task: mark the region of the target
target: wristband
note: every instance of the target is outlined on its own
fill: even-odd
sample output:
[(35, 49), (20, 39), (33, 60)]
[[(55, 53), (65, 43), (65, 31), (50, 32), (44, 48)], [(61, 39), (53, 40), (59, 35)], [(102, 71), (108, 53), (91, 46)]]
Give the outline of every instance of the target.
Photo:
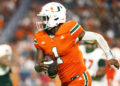
[(112, 53), (110, 49), (109, 51), (105, 53), (106, 56), (109, 61), (111, 59), (114, 58)]

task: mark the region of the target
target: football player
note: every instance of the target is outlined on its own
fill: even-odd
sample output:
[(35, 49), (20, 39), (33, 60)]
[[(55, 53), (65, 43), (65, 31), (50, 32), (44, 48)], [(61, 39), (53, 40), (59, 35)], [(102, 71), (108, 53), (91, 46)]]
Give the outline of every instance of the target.
[(48, 65), (44, 64), (44, 56), (46, 55), (50, 56), (56, 60), (58, 64), (58, 74), (62, 83), (62, 86), (91, 86), (91, 78), (89, 74), (85, 65), (84, 65), (82, 53), (79, 49), (79, 43), (75, 41), (78, 37), (79, 39), (79, 41), (84, 40), (96, 40), (99, 45), (104, 51), (106, 55), (109, 60), (109, 64), (110, 66), (113, 65), (117, 68), (119, 68), (119, 65), (117, 60), (113, 58), (111, 51), (107, 43), (101, 35), (93, 32), (85, 31), (79, 23), (73, 20), (69, 21), (66, 21), (66, 9), (62, 4), (55, 2), (50, 2), (42, 7), (41, 11), (37, 14), (37, 21), (36, 23), (39, 30), (35, 35), (34, 39), (34, 43), (37, 49), (37, 62), (36, 60), (37, 68), (38, 66), (41, 70), (42, 71), (47, 71), (47, 66)]
[(11, 64), (11, 62), (12, 50), (10, 46), (6, 44), (2, 44), (1, 46), (0, 44), (0, 86), (13, 86), (12, 83), (11, 79), (10, 78), (10, 74), (11, 68), (10, 70)]
[(84, 45), (80, 45), (79, 48), (82, 52), (83, 54), (84, 62), (87, 68), (88, 68), (88, 72), (89, 72), (92, 78), (92, 86), (108, 86), (107, 79), (106, 74), (105, 76), (106, 72), (106, 62), (105, 58), (106, 58), (103, 51), (99, 48), (97, 46), (96, 41), (92, 40), (94, 41), (86, 41), (82, 44)]

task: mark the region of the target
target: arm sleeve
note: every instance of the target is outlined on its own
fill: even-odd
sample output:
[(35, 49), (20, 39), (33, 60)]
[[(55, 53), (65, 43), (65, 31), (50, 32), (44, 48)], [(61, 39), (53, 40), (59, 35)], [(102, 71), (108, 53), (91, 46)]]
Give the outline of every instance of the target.
[(83, 36), (82, 40), (96, 40), (99, 45), (105, 53), (107, 58), (108, 59), (112, 59), (113, 57), (112, 53), (106, 41), (103, 37), (103, 36), (97, 33), (88, 31), (85, 31), (85, 35)]

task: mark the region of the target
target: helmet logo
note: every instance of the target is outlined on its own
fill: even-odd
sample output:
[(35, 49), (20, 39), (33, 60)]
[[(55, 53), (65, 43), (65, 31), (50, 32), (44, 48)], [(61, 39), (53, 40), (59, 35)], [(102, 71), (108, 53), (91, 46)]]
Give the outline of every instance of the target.
[(60, 10), (60, 7), (57, 7), (59, 13)]
[(50, 8), (52, 13), (53, 11), (54, 13), (53, 7)]
[(51, 12), (59, 12), (60, 11), (60, 7), (58, 5), (57, 7), (57, 11), (54, 11), (53, 7), (49, 8), (51, 9)]

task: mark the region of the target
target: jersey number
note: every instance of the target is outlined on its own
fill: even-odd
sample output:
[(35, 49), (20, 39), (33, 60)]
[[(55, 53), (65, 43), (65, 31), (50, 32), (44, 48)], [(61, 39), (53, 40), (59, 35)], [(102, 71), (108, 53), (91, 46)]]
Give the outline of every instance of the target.
[(54, 55), (57, 59), (57, 63), (60, 64), (64, 63), (63, 62), (63, 61), (60, 57), (57, 51), (57, 49), (58, 48), (54, 47), (53, 46), (52, 51)]
[[(89, 65), (87, 66), (89, 70), (91, 68), (93, 64), (93, 60), (89, 59), (88, 62), (89, 60)], [(85, 65), (87, 63), (85, 58), (84, 61)]]

